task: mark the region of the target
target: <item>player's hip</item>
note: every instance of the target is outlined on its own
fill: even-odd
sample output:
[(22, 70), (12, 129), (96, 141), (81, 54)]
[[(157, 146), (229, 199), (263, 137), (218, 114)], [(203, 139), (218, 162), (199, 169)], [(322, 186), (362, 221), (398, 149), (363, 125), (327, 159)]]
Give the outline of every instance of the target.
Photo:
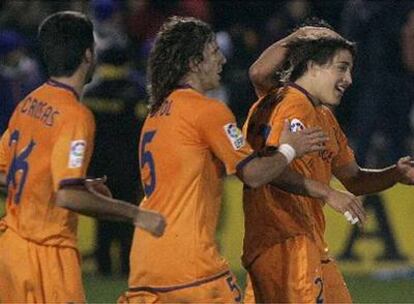
[(145, 286), (131, 286), (127, 292), (122, 295), (118, 301), (118, 303), (166, 303), (177, 302), (206, 303), (237, 303), (241, 301), (242, 297), (240, 289), (233, 274), (228, 269), (213, 275), (188, 282), (180, 284), (164, 286), (153, 286), (149, 285)]

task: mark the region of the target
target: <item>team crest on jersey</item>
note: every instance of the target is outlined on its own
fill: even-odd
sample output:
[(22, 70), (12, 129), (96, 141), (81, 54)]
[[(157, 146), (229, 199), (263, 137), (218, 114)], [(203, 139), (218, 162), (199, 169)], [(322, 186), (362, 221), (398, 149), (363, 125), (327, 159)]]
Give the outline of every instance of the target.
[(295, 118), (290, 121), (290, 131), (293, 132), (301, 131), (305, 129), (305, 127), (303, 123), (298, 119)]
[(86, 148), (86, 141), (84, 140), (76, 140), (71, 142), (71, 146), (69, 158), (68, 167), (71, 168), (79, 168), (82, 166), (85, 154)]
[(245, 145), (245, 140), (243, 135), (241, 131), (237, 126), (235, 123), (229, 123), (224, 126), (224, 129), (226, 134), (232, 145), (235, 150), (239, 150), (241, 148)]

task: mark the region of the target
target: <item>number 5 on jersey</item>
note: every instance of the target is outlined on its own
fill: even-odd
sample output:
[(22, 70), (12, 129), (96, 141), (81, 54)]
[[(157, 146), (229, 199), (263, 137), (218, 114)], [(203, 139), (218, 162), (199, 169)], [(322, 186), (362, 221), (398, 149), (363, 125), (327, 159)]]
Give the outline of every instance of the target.
[[(143, 182), (145, 195), (148, 197), (152, 194), (155, 189), (156, 183), (156, 175), (155, 168), (154, 159), (150, 150), (147, 145), (152, 141), (155, 135), (156, 131), (154, 130), (143, 133), (140, 149), (140, 162), (141, 174)], [(147, 164), (149, 171), (149, 177), (143, 173), (144, 168)], [(148, 181), (149, 179), (149, 183), (147, 183)]]

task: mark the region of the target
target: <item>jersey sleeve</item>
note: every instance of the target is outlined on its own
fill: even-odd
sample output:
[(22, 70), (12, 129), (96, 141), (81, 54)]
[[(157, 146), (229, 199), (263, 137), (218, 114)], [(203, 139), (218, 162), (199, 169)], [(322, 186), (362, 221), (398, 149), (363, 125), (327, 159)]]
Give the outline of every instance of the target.
[(0, 140), (0, 172), (6, 172), (7, 160), (6, 154), (6, 150), (9, 140), (9, 133), (8, 128), (3, 134)]
[(348, 139), (347, 138), (333, 114), (329, 111), (335, 133), (335, 136), (337, 140), (339, 149), (338, 153), (332, 161), (332, 165), (335, 169), (335, 167), (340, 167), (350, 163), (350, 162), (355, 161), (355, 158), (353, 150), (351, 149), (348, 143)]
[(215, 156), (222, 161), (226, 169), (228, 175), (233, 174), (249, 161), (252, 154), (252, 149), (247, 143), (241, 131), (238, 127), (234, 116), (227, 106), (217, 101), (209, 101), (207, 106), (201, 111), (197, 118), (196, 123), (202, 139), (209, 147)]
[(95, 127), (94, 117), (92, 113), (85, 109), (83, 111), (79, 111), (65, 118), (57, 135), (57, 139), (54, 145), (51, 160), (51, 164), (54, 190), (57, 191), (62, 186), (66, 184), (73, 184), (83, 180), (86, 176), (87, 170), (93, 150)]
[(269, 134), (266, 141), (266, 146), (275, 146), (279, 145), (280, 136), (282, 131), (285, 119), (288, 119), (290, 124), (290, 130), (293, 132), (300, 131), (305, 128), (310, 127), (311, 121), (312, 105), (307, 101), (302, 99), (301, 96), (296, 96), (287, 98), (276, 108), (271, 117), (269, 126), (270, 128)]
[(247, 115), (245, 122), (242, 128), (242, 132), (245, 137), (247, 138), (248, 131), (248, 127), (250, 122), (250, 120), (252, 116), (260, 102), (260, 100), (256, 102), (250, 107), (250, 108)]

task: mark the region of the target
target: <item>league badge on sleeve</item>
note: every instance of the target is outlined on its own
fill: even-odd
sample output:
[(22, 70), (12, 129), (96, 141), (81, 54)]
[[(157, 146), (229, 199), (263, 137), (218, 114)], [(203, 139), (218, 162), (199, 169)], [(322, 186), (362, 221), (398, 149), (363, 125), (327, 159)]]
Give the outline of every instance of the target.
[(290, 131), (293, 132), (301, 131), (305, 129), (305, 127), (303, 123), (298, 119), (295, 118), (290, 121)]
[(76, 140), (71, 142), (71, 146), (68, 165), (69, 168), (79, 168), (82, 166), (85, 155), (86, 147), (86, 141), (84, 140)]
[(243, 135), (241, 131), (237, 126), (235, 123), (229, 123), (224, 126), (224, 130), (234, 149), (237, 150), (241, 149), (245, 144), (245, 140)]

